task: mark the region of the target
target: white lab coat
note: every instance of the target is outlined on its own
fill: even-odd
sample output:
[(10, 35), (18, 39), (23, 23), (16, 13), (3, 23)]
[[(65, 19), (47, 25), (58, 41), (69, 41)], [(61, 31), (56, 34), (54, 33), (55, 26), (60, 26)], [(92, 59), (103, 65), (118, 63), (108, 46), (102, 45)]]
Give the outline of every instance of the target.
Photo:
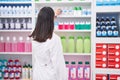
[(33, 53), (32, 52), (33, 58), (32, 56), (33, 60), (33, 80), (67, 80), (67, 72), (66, 70), (64, 57), (62, 51), (62, 47), (60, 38), (54, 33), (53, 34), (52, 38), (47, 40), (46, 42), (42, 42), (41, 44), (41, 42), (33, 41), (32, 45), (33, 45), (32, 49)]

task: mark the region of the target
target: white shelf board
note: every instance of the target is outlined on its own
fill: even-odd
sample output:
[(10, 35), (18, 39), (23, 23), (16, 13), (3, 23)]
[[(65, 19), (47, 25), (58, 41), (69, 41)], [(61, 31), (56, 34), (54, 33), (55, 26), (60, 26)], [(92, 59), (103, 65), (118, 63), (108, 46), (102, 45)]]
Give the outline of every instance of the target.
[(99, 13), (108, 12), (120, 12), (120, 6), (97, 6), (96, 8), (96, 12), (101, 12)]
[(31, 16), (25, 16), (21, 15), (23, 16), (0, 16), (0, 18), (32, 18), (32, 14)]
[(33, 30), (0, 30), (0, 32), (31, 32)]
[[(91, 15), (81, 16), (73, 16), (69, 15), (71, 16), (67, 15), (69, 16), (59, 16), (56, 18), (91, 18)], [(37, 18), (37, 14), (35, 17)]]
[(105, 38), (102, 37), (100, 38), (96, 38), (96, 43), (120, 43), (120, 37), (116, 38), (118, 37), (103, 37)]
[(94, 70), (96, 74), (120, 74), (120, 69), (107, 69), (109, 68), (105, 69), (107, 68), (103, 69), (98, 69), (98, 68)]
[(69, 55), (67, 56), (71, 55), (82, 56), (91, 56), (91, 53), (63, 53), (63, 55)]
[(57, 4), (68, 4), (69, 3), (74, 4), (78, 3), (85, 4), (90, 4), (92, 2), (89, 0), (85, 0), (87, 1), (42, 1), (40, 2), (41, 1), (37, 2), (34, 3), (40, 4), (44, 4), (48, 3), (49, 4), (54, 4), (52, 3)]
[(22, 2), (18, 1), (19, 2), (15, 1), (0, 1), (0, 4), (29, 4), (33, 2), (29, 1), (20, 1)]
[(32, 55), (32, 52), (0, 52), (0, 54), (5, 54), (18, 55)]
[(53, 32), (91, 32), (91, 30), (56, 30)]

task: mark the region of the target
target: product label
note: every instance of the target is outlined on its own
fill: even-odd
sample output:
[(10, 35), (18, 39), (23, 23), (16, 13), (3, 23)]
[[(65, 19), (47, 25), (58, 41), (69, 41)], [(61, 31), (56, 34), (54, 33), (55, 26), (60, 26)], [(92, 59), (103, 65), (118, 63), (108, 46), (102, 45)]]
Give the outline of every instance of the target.
[(8, 72), (5, 72), (4, 75), (5, 78), (7, 78), (9, 74)]
[(10, 78), (14, 78), (14, 73), (10, 73)]
[(117, 80), (120, 80), (120, 77), (117, 77)]
[(77, 76), (78, 74), (78, 78), (83, 78), (83, 69), (84, 68), (80, 67), (78, 69), (78, 73)]
[(16, 71), (16, 67), (13, 67), (13, 71)]
[(76, 68), (71, 68), (71, 78), (74, 79), (76, 78)]
[(0, 72), (0, 79), (2, 76), (2, 72)]
[(88, 68), (85, 68), (85, 75), (84, 73), (85, 78), (89, 79), (90, 77), (90, 68), (86, 67)]
[(15, 75), (16, 78), (20, 78), (20, 73), (18, 72), (16, 72)]

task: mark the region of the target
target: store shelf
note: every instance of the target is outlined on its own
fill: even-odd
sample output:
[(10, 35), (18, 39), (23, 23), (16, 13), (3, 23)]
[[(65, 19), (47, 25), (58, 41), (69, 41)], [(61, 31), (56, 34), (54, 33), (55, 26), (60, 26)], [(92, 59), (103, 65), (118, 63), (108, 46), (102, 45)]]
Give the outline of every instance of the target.
[(100, 38), (96, 38), (96, 43), (120, 43), (120, 38), (114, 37), (108, 37), (110, 38), (106, 37), (103, 38), (104, 37), (102, 37)]
[(53, 32), (91, 32), (91, 30), (56, 30)]
[(17, 55), (15, 54), (20, 55), (32, 55), (32, 52), (0, 52), (0, 54), (6, 54)]
[(96, 69), (94, 70), (96, 74), (120, 74), (120, 69)]
[(107, 12), (120, 12), (120, 6), (97, 6), (96, 8), (96, 12), (102, 13)]
[(90, 4), (92, 2), (89, 0), (85, 0), (87, 1), (46, 1), (36, 2), (34, 3), (41, 4), (47, 4), (45, 3), (52, 4), (70, 4), (68, 3), (75, 4), (79, 3), (84, 4)]
[(91, 56), (91, 53), (62, 53), (66, 56), (67, 55), (68, 56), (72, 56), (70, 55), (75, 56), (73, 55), (80, 56)]
[(16, 1), (0, 1), (0, 4), (29, 4), (33, 2), (30, 1), (20, 1), (22, 2)]
[(31, 16), (26, 15), (28, 16), (24, 15), (21, 15), (23, 16), (0, 16), (0, 18), (32, 18), (32, 14)]
[(0, 32), (31, 32), (33, 30), (0, 30)]

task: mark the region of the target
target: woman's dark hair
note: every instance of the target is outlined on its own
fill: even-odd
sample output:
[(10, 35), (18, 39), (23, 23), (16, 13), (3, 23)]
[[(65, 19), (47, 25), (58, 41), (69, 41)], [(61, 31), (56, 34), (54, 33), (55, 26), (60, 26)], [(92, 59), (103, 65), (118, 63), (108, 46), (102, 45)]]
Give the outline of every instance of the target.
[(34, 30), (30, 36), (31, 37), (36, 41), (40, 42), (44, 42), (48, 39), (51, 39), (52, 37), (53, 32), (54, 28), (54, 14), (55, 16), (53, 9), (50, 7), (43, 7), (39, 12), (37, 19), (36, 25)]

